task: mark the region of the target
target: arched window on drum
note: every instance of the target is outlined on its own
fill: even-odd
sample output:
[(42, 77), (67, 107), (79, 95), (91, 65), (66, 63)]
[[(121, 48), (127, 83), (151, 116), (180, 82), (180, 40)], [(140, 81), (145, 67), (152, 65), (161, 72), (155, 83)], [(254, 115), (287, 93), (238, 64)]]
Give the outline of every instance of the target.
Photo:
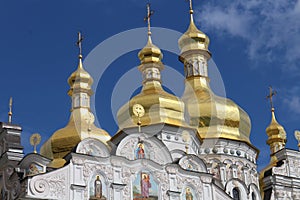
[(254, 192), (251, 193), (252, 199), (252, 200), (256, 200), (256, 196)]
[(241, 200), (240, 196), (240, 192), (238, 188), (233, 188), (232, 192), (232, 196), (234, 200)]

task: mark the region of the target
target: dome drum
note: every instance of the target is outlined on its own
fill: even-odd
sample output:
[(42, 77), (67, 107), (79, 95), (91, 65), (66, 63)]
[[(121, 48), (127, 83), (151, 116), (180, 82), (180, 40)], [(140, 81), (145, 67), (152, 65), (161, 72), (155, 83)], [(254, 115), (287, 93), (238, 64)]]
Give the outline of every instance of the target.
[(210, 59), (212, 55), (210, 51), (206, 50), (198, 49), (192, 49), (194, 50), (189, 50), (182, 53), (179, 57), (179, 61), (183, 63), (185, 63), (190, 59), (196, 57), (194, 56), (199, 57), (199, 56), (206, 60), (209, 60)]

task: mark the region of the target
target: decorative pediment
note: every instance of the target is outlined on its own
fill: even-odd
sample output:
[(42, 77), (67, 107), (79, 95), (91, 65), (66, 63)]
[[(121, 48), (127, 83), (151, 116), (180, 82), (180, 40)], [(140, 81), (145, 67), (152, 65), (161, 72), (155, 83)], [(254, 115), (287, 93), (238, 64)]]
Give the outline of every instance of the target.
[(31, 153), (33, 154), (28, 154), (20, 163), (20, 169), (24, 171), (24, 176), (32, 176), (38, 174), (47, 172), (46, 171), (47, 166), (51, 161), (51, 160), (47, 158), (40, 155), (41, 154), (37, 154)]
[(96, 139), (92, 138), (88, 138), (86, 139), (85, 139), (78, 144), (76, 149), (76, 153), (80, 154), (84, 154), (97, 157), (109, 157), (110, 155), (110, 151), (109, 147), (100, 141)]
[(149, 159), (157, 163), (162, 164), (172, 163), (172, 158), (170, 153), (165, 145), (159, 140), (155, 137), (149, 137), (149, 138), (142, 134), (133, 134), (124, 138), (120, 143), (117, 148), (116, 153), (117, 156), (121, 156), (126, 158), (130, 160), (145, 159)]
[(200, 172), (207, 173), (207, 169), (205, 163), (198, 157), (194, 155), (187, 155), (183, 157), (179, 160), (179, 165), (184, 169), (190, 171)]

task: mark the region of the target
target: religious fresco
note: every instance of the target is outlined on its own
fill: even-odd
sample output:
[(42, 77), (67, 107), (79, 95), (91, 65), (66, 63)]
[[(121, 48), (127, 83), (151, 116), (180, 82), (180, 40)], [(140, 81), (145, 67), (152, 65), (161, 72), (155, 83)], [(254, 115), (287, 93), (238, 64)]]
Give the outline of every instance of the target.
[(181, 200), (197, 200), (195, 193), (193, 189), (189, 187), (186, 187), (183, 191), (181, 196)]
[(33, 163), (31, 163), (28, 168), (27, 170), (27, 174), (28, 176), (32, 176), (40, 173), (43, 172), (43, 167), (37, 164)]
[(148, 158), (147, 151), (147, 147), (144, 142), (140, 141), (140, 143), (139, 141), (135, 149), (135, 159), (141, 159)]
[(108, 198), (104, 195), (106, 195), (106, 188), (104, 182), (104, 181), (101, 176), (97, 175), (92, 179), (90, 183), (90, 200), (105, 200)]
[(158, 185), (155, 181), (153, 177), (150, 172), (146, 171), (143, 171), (139, 173), (137, 177), (133, 183), (133, 190), (132, 188), (133, 194), (133, 200), (158, 200)]

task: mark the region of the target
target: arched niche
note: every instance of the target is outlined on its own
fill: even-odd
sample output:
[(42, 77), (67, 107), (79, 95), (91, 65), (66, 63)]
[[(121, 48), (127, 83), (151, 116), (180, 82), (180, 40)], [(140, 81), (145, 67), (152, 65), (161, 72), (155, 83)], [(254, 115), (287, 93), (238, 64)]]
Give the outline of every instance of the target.
[(109, 198), (109, 183), (104, 173), (98, 170), (94, 172), (93, 172), (89, 179), (88, 186), (88, 194), (89, 200), (108, 200)]
[(240, 200), (248, 199), (247, 194), (248, 194), (248, 190), (245, 184), (246, 183), (244, 183), (237, 179), (233, 179), (229, 181), (228, 181), (225, 186), (225, 190), (227, 194), (228, 194), (233, 198), (234, 196), (233, 195), (234, 189), (238, 189), (240, 197)]
[(251, 183), (253, 184), (250, 184), (248, 188), (249, 192), (249, 200), (261, 200), (261, 197), (260, 192), (258, 188), (255, 184)]
[(197, 190), (193, 187), (195, 186), (187, 185), (184, 187), (183, 187), (180, 197), (181, 200), (198, 200), (200, 199), (198, 194), (196, 192)]

